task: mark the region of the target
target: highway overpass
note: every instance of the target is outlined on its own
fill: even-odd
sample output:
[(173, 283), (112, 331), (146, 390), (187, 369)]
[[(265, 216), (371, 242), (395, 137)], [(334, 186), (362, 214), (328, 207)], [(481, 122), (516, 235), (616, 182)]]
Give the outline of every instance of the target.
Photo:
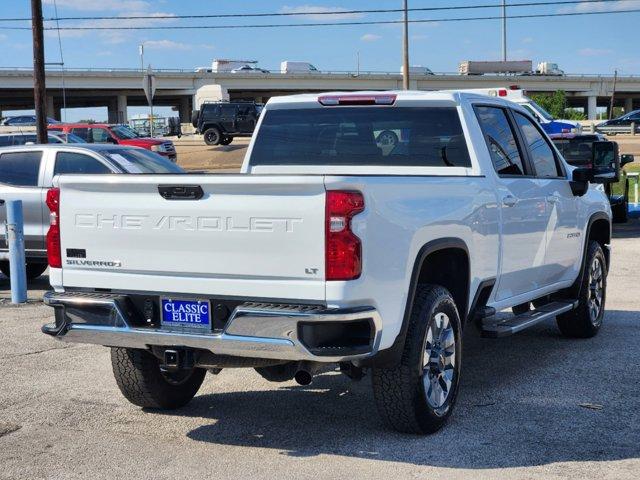
[[(188, 121), (192, 107), (204, 98), (251, 99), (266, 101), (272, 96), (305, 92), (401, 89), (402, 77), (397, 73), (369, 72), (336, 72), (283, 74), (277, 73), (219, 73), (172, 70), (159, 70), (155, 72), (157, 80), (155, 105), (175, 107), (183, 121)], [(131, 69), (84, 69), (80, 70), (47, 70), (47, 109), (50, 116), (60, 119), (60, 110), (63, 105), (63, 81), (67, 107), (108, 107), (109, 122), (126, 122), (126, 107), (147, 105), (142, 88), (142, 71)], [(584, 108), (590, 119), (596, 119), (596, 107), (608, 107), (613, 84), (613, 77), (600, 75), (567, 75), (562, 77), (497, 75), (465, 76), (454, 74), (412, 75), (410, 89), (427, 90), (476, 88), (517, 85), (532, 93), (552, 92), (558, 90), (567, 91), (569, 106)], [(33, 75), (30, 69), (0, 69), (0, 110), (33, 109)], [(616, 106), (621, 106), (627, 111), (640, 107), (640, 76), (622, 76), (616, 80)]]

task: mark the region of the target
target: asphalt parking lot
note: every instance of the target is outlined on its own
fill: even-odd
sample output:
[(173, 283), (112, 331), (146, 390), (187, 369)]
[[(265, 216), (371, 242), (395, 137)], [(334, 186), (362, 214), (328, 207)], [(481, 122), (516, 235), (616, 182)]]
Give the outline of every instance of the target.
[[(640, 298), (636, 288), (640, 266), (640, 222), (616, 228), (605, 324), (598, 337), (587, 340), (561, 339), (553, 321), (503, 340), (481, 339), (472, 327), (465, 334), (463, 378), (458, 406), (450, 424), (442, 431), (430, 437), (406, 436), (386, 430), (378, 420), (367, 379), (355, 384), (335, 373), (324, 373), (309, 386), (268, 383), (251, 370), (226, 370), (216, 376), (208, 376), (198, 396), (185, 408), (167, 414), (136, 409), (121, 396), (112, 377), (108, 348), (60, 343), (40, 333), (40, 325), (51, 320), (51, 311), (36, 300), (46, 286), (46, 277), (34, 286), (31, 303), (17, 308), (0, 299), (0, 325), (3, 335), (0, 351), (0, 479), (150, 478), (159, 479), (198, 478), (458, 478), (638, 478), (640, 469)], [(0, 293), (6, 300), (9, 281), (1, 278)]]

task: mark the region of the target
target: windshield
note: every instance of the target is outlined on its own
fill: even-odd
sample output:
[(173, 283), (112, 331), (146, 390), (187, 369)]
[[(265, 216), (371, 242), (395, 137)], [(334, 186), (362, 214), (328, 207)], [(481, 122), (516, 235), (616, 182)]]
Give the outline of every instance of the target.
[(554, 117), (542, 107), (534, 101), (530, 99), (529, 104), (523, 104), (523, 106), (533, 113), (537, 115), (537, 116), (541, 116), (548, 121), (553, 121)]
[(116, 165), (122, 170), (128, 173), (152, 173), (167, 174), (184, 173), (184, 170), (170, 161), (157, 154), (144, 149), (130, 148), (122, 149), (104, 150), (100, 152)]
[(401, 166), (453, 166), (470, 167), (470, 159), (456, 107), (368, 107), (344, 107), (310, 108), (265, 111), (263, 120), (252, 150), (250, 161), (251, 165), (378, 165)]
[(138, 135), (130, 128), (126, 126), (122, 125), (119, 125), (111, 127), (111, 132), (119, 139), (129, 139), (138, 138)]

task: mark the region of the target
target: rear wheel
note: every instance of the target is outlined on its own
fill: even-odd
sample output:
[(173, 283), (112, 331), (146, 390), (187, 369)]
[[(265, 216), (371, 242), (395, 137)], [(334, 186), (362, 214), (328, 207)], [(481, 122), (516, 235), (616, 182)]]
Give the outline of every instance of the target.
[(596, 336), (602, 324), (605, 308), (607, 271), (607, 265), (603, 250), (597, 242), (590, 240), (585, 261), (585, 270), (582, 280), (578, 302), (578, 306), (573, 310), (557, 316), (557, 323), (562, 334), (569, 337), (586, 338)]
[(628, 198), (625, 198), (622, 203), (618, 204), (612, 206), (612, 219), (614, 223), (627, 223), (628, 219)]
[[(28, 280), (33, 280), (37, 278), (43, 274), (46, 270), (48, 266), (47, 263), (42, 263), (26, 262), (26, 276)], [(0, 270), (5, 276), (10, 277), (10, 266), (8, 261), (2, 261), (0, 264)]]
[(113, 347), (111, 351), (111, 359), (114, 376), (118, 386), (125, 398), (135, 405), (142, 407), (158, 409), (174, 409), (184, 406), (194, 397), (201, 385), (207, 371), (201, 368), (183, 369), (173, 372), (161, 372), (159, 360), (147, 350), (120, 348)]
[(372, 367), (372, 379), (374, 394), (379, 413), (392, 428), (402, 432), (423, 434), (435, 432), (443, 426), (451, 413), (457, 397), (461, 364), (461, 325), (459, 315), (453, 299), (447, 289), (439, 286), (422, 284), (417, 289), (401, 359), (398, 364), (388, 367)]
[(203, 135), (205, 143), (212, 146), (218, 145), (222, 139), (221, 133), (219, 129), (215, 127), (213, 127), (206, 130)]

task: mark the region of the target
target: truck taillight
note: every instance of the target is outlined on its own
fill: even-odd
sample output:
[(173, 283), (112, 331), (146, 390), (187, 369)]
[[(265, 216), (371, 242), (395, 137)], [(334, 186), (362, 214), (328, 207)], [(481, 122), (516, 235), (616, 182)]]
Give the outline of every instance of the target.
[(341, 191), (326, 191), (325, 229), (325, 280), (353, 280), (360, 276), (362, 265), (361, 241), (351, 230), (351, 219), (356, 215), (364, 210), (364, 198), (360, 192), (352, 191)]
[(53, 268), (61, 268), (62, 264), (61, 252), (60, 229), (59, 223), (60, 217), (60, 210), (59, 206), (60, 198), (60, 192), (58, 188), (52, 188), (47, 191), (46, 199), (46, 203), (50, 211), (50, 226), (46, 236), (47, 255), (49, 266)]

